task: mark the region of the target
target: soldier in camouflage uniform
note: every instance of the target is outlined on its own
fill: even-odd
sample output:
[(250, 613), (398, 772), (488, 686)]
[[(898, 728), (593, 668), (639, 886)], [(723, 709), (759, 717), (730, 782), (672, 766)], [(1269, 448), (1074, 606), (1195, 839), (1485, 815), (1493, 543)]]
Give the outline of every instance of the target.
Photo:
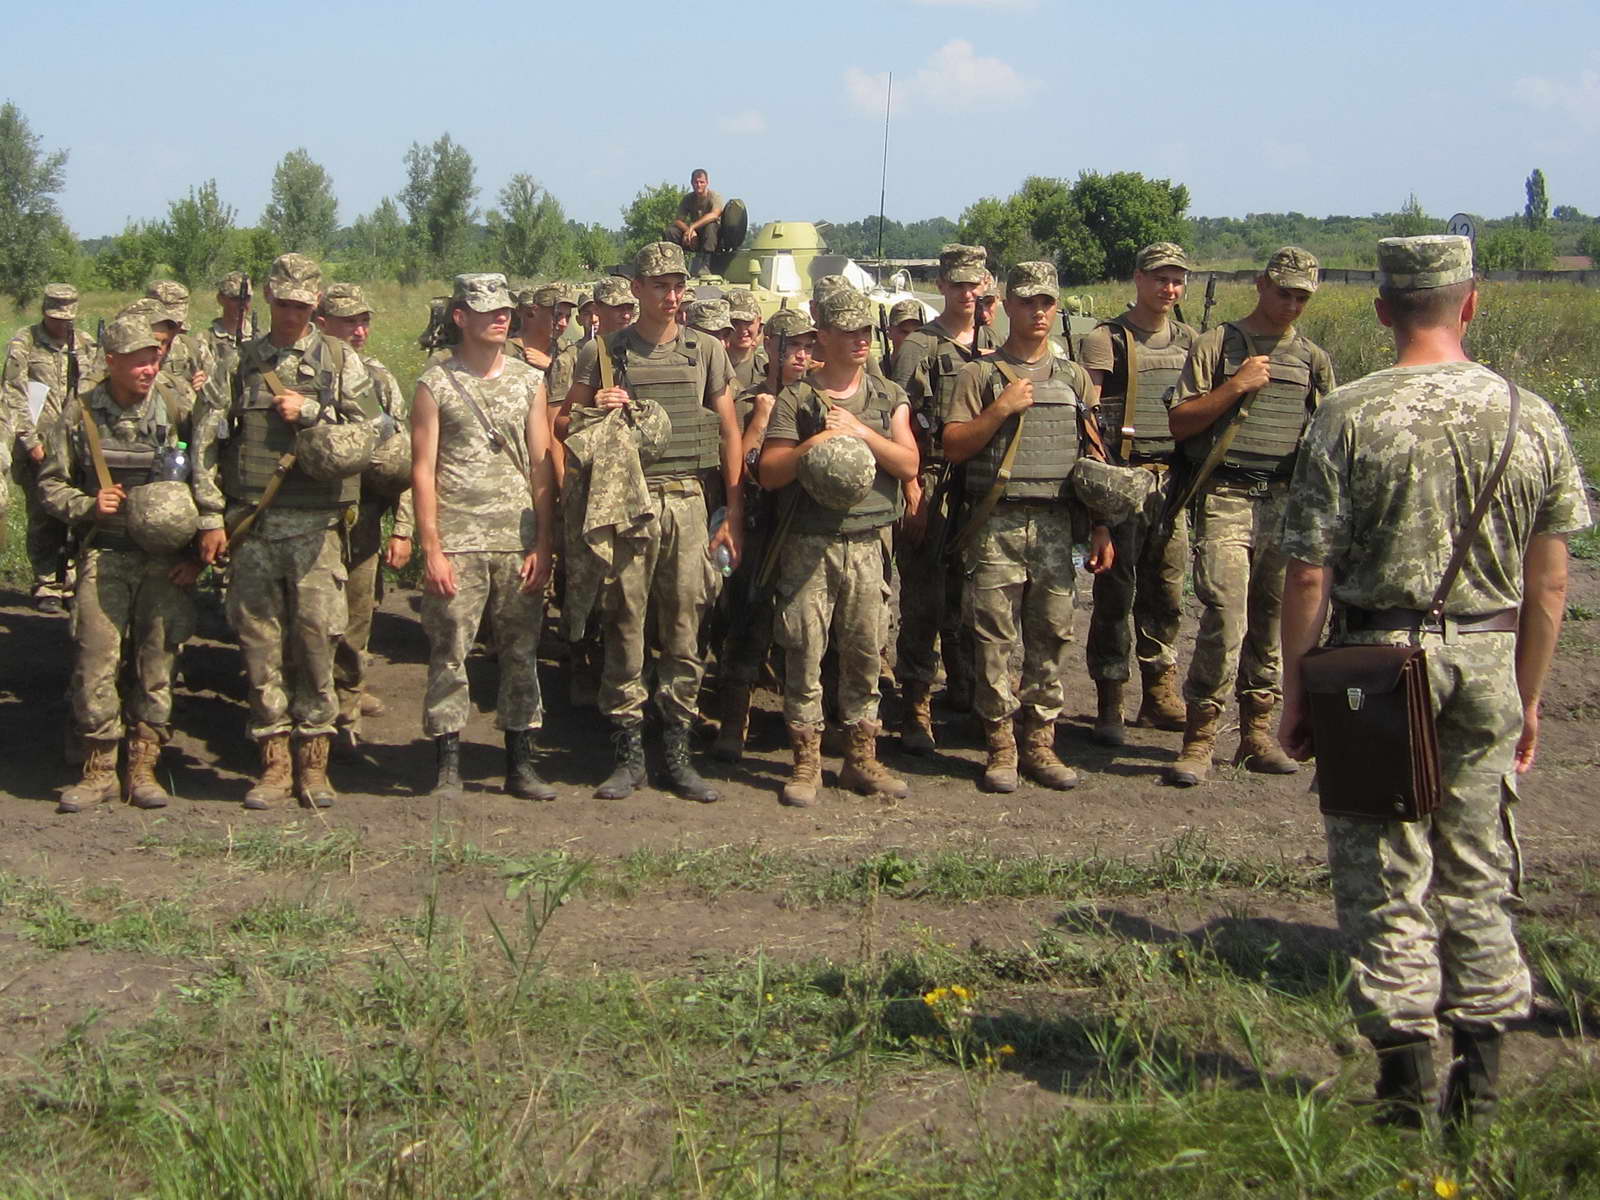
[(638, 302), (632, 291), (630, 281), (622, 276), (608, 276), (596, 284), (594, 293), (596, 308), (596, 336), (605, 336), (618, 331), (633, 323), (638, 313)]
[(736, 391), (741, 392), (764, 381), (768, 368), (768, 352), (764, 345), (764, 323), (760, 307), (753, 292), (746, 288), (735, 288), (727, 291), (725, 297), (728, 306), (732, 329), (732, 335), (727, 348), (736, 379)]
[[(867, 374), (874, 325), (870, 307), (860, 293), (845, 287), (822, 296), (817, 303), (821, 317), (815, 334), (826, 365), (783, 389), (775, 403), (760, 456), (760, 482), (767, 489), (795, 489), (784, 500), (794, 511), (779, 563), (777, 637), (786, 652), (784, 710), (794, 754), (794, 770), (781, 795), (785, 804), (804, 806), (814, 803), (820, 779), (820, 742), (823, 723), (821, 664), (831, 636), (839, 658), (838, 707), (848, 738), (840, 785), (868, 794), (904, 797), (909, 789), (877, 760), (879, 659), (887, 617), (890, 529), (901, 508), (901, 485), (915, 476), (918, 463), (907, 398), (900, 387)], [(833, 454), (851, 451), (845, 440), (858, 439), (870, 453), (867, 486), (847, 509), (819, 494), (806, 475), (808, 458), (822, 455), (826, 473)]]
[(1088, 668), (1097, 690), (1098, 713), (1091, 737), (1105, 745), (1124, 744), (1123, 691), (1129, 676), (1129, 615), (1143, 689), (1137, 725), (1172, 731), (1184, 729), (1186, 712), (1177, 684), (1176, 643), (1182, 607), (1182, 587), (1189, 556), (1187, 524), (1181, 513), (1169, 538), (1152, 537), (1172, 487), (1171, 458), (1174, 447), (1165, 412), (1197, 332), (1170, 314), (1184, 294), (1190, 262), (1181, 246), (1157, 242), (1140, 250), (1135, 260), (1135, 306), (1091, 330), (1084, 340), (1081, 361), (1091, 380), (1103, 436), (1112, 461), (1150, 471), (1156, 482), (1141, 512), (1114, 527), (1115, 564), (1093, 580), (1094, 604), (1086, 646)]
[[(175, 553), (148, 553), (130, 536), (126, 509), (129, 493), (148, 483), (160, 457), (187, 436), (191, 410), (175, 383), (160, 375), (160, 344), (144, 318), (134, 315), (116, 318), (106, 331), (106, 376), (87, 396), (69, 398), (51, 431), (39, 478), (40, 505), (56, 519), (79, 530), (78, 593), (71, 622), (76, 652), (72, 686), (74, 720), (84, 740), (85, 757), (81, 781), (63, 791), (56, 810), (67, 814), (116, 797), (124, 787), (131, 803), (144, 810), (164, 807), (170, 798), (153, 771), (162, 746), (170, 737), (173, 674), (177, 653), (193, 629), (193, 607), (188, 592), (200, 571), (198, 560)], [(100, 456), (112, 483), (104, 487), (83, 424), (94, 422)], [(125, 699), (119, 696), (118, 678), (125, 648), (132, 665), (132, 685)], [(126, 780), (118, 777), (118, 745), (126, 736)]]
[(218, 284), (216, 296), (222, 314), (213, 320), (202, 336), (202, 341), (213, 363), (237, 354), (241, 325), (246, 340), (256, 335), (251, 310), (251, 299), (246, 290), (247, 279), (243, 271), (228, 273)]
[(543, 723), (536, 655), (543, 616), (543, 592), (550, 573), (555, 533), (544, 372), (504, 352), (513, 303), (502, 274), (469, 274), (455, 277), (452, 318), (463, 331), (460, 343), (450, 360), (428, 367), (418, 381), (413, 410), (413, 488), (424, 575), (423, 625), (431, 643), (423, 731), (435, 740), (437, 763), (434, 795), (450, 795), (460, 791), (460, 732), (469, 717), (469, 691), (466, 660), (485, 610), (492, 613), (499, 656), (499, 689), (495, 720), (506, 741), (506, 792), (527, 799), (554, 800), (555, 790), (538, 776), (534, 763), (534, 733)]
[(921, 303), (913, 298), (896, 302), (888, 312), (890, 345), (882, 364), (885, 375), (891, 374), (894, 358), (908, 337), (922, 327), (925, 322), (924, 312)]
[(577, 354), (577, 344), (561, 340), (573, 318), (579, 298), (575, 284), (556, 282), (521, 291), (516, 297), (522, 320), (522, 336), (507, 341), (507, 351), (545, 373), (545, 381), (553, 412), (560, 403), (570, 385)]
[[(1060, 299), (1056, 273), (1050, 262), (1024, 262), (1010, 269), (1006, 286), (1007, 340), (995, 353), (962, 367), (944, 409), (943, 449), (951, 465), (963, 465), (969, 524), (959, 535), (977, 650), (976, 710), (984, 722), (988, 753), (982, 786), (996, 793), (1018, 788), (1019, 752), (1015, 723), (1022, 716), (1021, 770), (1034, 781), (1060, 791), (1076, 786), (1078, 776), (1054, 752), (1055, 725), (1064, 701), (1063, 679), (1074, 621), (1074, 547), (1077, 526), (1089, 524), (1080, 506), (1064, 498), (1068, 476), (1079, 456), (1089, 377), (1079, 365), (1054, 355), (1050, 342)], [(1103, 573), (1115, 560), (1108, 528), (1093, 526), (1089, 570)], [(1022, 653), (1022, 695), (1013, 692), (1011, 664), (1019, 643)], [(1010, 459), (1010, 479), (998, 484)]]
[[(305, 255), (285, 254), (272, 263), (267, 286), (271, 316), (269, 332), (247, 342), (235, 361), (220, 363), (208, 383), (194, 426), (195, 491), (201, 516), (200, 555), (208, 564), (230, 555), (227, 613), (242, 648), (249, 685), (249, 735), (260, 745), (261, 776), (244, 798), (247, 809), (267, 808), (294, 795), (307, 807), (328, 807), (336, 797), (325, 770), (339, 707), (333, 676), (334, 647), (346, 627), (346, 534), (354, 519), (361, 485), (356, 475), (330, 481), (314, 479), (297, 464), (289, 468), (270, 508), (258, 508), (285, 454), (295, 450), (297, 433), (315, 426), (369, 421), (380, 415), (371, 379), (355, 350), (317, 330), (311, 321), (323, 287), (320, 267)], [(230, 548), (226, 531), (255, 512), (248, 534)]]
[(1202, 608), (1196, 642), (1184, 690), (1187, 711), (1182, 752), (1164, 776), (1172, 785), (1191, 786), (1207, 778), (1228, 690), (1236, 688), (1240, 709), (1240, 743), (1233, 761), (1257, 772), (1291, 774), (1298, 766), (1284, 755), (1272, 733), (1272, 716), (1280, 694), (1279, 618), (1285, 562), (1276, 545), (1288, 486), (1302, 432), (1317, 403), (1336, 383), (1328, 354), (1295, 329), (1294, 324), (1319, 284), (1317, 260), (1304, 250), (1287, 246), (1274, 254), (1256, 281), (1258, 302), (1248, 317), (1210, 331), (1196, 340), (1182, 371), (1168, 421), (1187, 471), (1200, 471), (1218, 438), (1232, 438), (1200, 492), (1194, 526), (1194, 587)]
[(1398, 364), (1329, 394), (1310, 424), (1290, 491), (1281, 545), (1290, 562), (1284, 600), (1284, 746), (1299, 759), (1313, 752), (1301, 660), (1317, 643), (1333, 604), (1335, 644), (1408, 644), (1420, 635), (1436, 717), (1444, 796), (1441, 808), (1417, 821), (1362, 821), (1330, 815), (1325, 819), (1339, 928), (1355, 943), (1350, 992), (1360, 1028), (1378, 1050), (1380, 1116), (1390, 1122), (1419, 1126), (1433, 1090), (1432, 1044), (1442, 1022), (1453, 1031), (1452, 1059), (1441, 1108), (1453, 1127), (1493, 1115), (1502, 1031), (1531, 1008), (1531, 983), (1508, 909), (1517, 894), (1521, 866), (1511, 821), (1516, 776), (1532, 767), (1537, 746), (1540, 694), (1564, 615), (1568, 535), (1590, 524), (1583, 480), (1565, 431), (1548, 403), (1524, 390), (1513, 453), (1445, 604), (1442, 628), (1428, 623), (1424, 612), (1507, 436), (1510, 398), (1506, 381), (1467, 359), (1461, 339), (1477, 308), (1470, 243), (1462, 237), (1387, 238), (1379, 243), (1379, 319), (1394, 330)]
[(206, 381), (215, 370), (216, 360), (206, 341), (188, 330), (187, 321), (190, 299), (188, 289), (174, 281), (158, 281), (150, 286), (146, 297), (166, 306), (176, 326), (175, 332), (163, 362), (163, 370), (184, 381), (198, 393), (202, 391)]
[[(381, 699), (364, 686), (373, 613), (382, 594), (381, 563), (400, 571), (410, 560), (413, 543), (413, 512), (409, 491), (396, 500), (363, 483), (355, 522), (349, 532), (349, 558), (346, 594), (348, 621), (334, 651), (334, 675), (339, 704), (336, 738), (345, 751), (354, 751), (359, 742), (361, 717), (381, 715), (386, 709)], [(400, 436), (409, 435), (410, 401), (387, 366), (364, 352), (371, 330), (372, 310), (358, 285), (338, 282), (327, 285), (315, 319), (320, 331), (349, 345), (359, 356), (372, 381), (379, 408), (403, 431)], [(385, 545), (381, 520), (393, 510), (393, 528)]]
[(946, 699), (955, 711), (968, 711), (972, 703), (974, 649), (971, 632), (961, 621), (961, 570), (955, 556), (945, 556), (937, 521), (930, 526), (930, 505), (936, 485), (945, 472), (940, 439), (942, 412), (962, 366), (999, 344), (991, 326), (975, 327), (977, 300), (988, 284), (987, 255), (983, 247), (950, 244), (942, 249), (937, 284), (945, 303), (940, 315), (906, 338), (895, 357), (891, 378), (909, 394), (921, 458), (919, 476), (906, 487), (906, 514), (898, 530), (896, 561), (900, 576), (900, 627), (895, 665), (904, 704), (901, 732), (902, 748), (916, 755), (935, 751), (930, 699), (938, 663), (934, 655), (935, 638), (939, 638), (946, 676)]
[(726, 301), (720, 298), (710, 298), (689, 304), (687, 323), (689, 327), (716, 338), (726, 350), (731, 340), (733, 327), (729, 307)]
[[(737, 567), (744, 525), (741, 473), (741, 442), (732, 399), (732, 372), (720, 342), (676, 324), (687, 273), (681, 249), (670, 241), (648, 244), (636, 254), (631, 290), (641, 313), (635, 323), (604, 338), (607, 353), (617, 373), (613, 387), (602, 387), (598, 338), (582, 350), (557, 431), (564, 436), (572, 421), (631, 405), (634, 394), (662, 405), (671, 420), (671, 440), (661, 456), (643, 467), (647, 486), (659, 513), (646, 538), (621, 542), (600, 600), (604, 625), (605, 659), (599, 700), (601, 712), (612, 721), (616, 767), (595, 793), (599, 798), (623, 798), (644, 783), (643, 712), (648, 696), (644, 675), (648, 613), (653, 612), (654, 644), (658, 646), (656, 703), (663, 721), (669, 782), (680, 795), (703, 802), (716, 801), (719, 793), (693, 768), (689, 745), (704, 668), (698, 642), (700, 625), (709, 601), (707, 561), (723, 545)], [(728, 518), (709, 541), (705, 493), (699, 474), (721, 468)]]
[[(37, 608), (44, 613), (63, 613), (65, 597), (71, 593), (70, 581), (58, 580), (58, 569), (66, 549), (67, 529), (40, 506), (36, 483), (37, 473), (66, 396), (69, 372), (69, 345), (76, 351), (78, 380), (86, 386), (99, 373), (98, 350), (92, 338), (75, 329), (79, 297), (77, 289), (68, 284), (52, 283), (45, 288), (40, 322), (16, 332), (7, 344), (0, 389), (6, 423), (4, 438), (13, 476), (23, 491), (27, 514), (26, 550), (33, 576), (32, 593)], [(36, 421), (29, 407), (29, 383), (42, 384), (47, 390), (42, 409)], [(0, 502), (0, 518), (7, 506)]]

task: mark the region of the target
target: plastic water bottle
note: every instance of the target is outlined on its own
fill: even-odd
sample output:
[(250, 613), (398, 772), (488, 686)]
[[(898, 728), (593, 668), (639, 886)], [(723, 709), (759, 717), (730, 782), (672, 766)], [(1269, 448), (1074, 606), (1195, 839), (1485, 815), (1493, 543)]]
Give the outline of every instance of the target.
[(178, 442), (175, 447), (162, 453), (158, 458), (155, 469), (156, 482), (188, 482), (191, 474), (191, 463), (186, 442)]
[[(734, 570), (732, 553), (727, 545), (719, 544), (712, 552), (713, 563), (724, 578), (730, 577)], [(725, 506), (717, 509), (710, 518), (709, 535), (713, 540), (728, 518)]]

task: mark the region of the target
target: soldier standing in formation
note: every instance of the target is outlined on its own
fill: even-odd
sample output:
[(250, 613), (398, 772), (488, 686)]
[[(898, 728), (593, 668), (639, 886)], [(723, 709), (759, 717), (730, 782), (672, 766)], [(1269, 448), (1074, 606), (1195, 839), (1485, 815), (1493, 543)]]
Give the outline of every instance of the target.
[(507, 341), (507, 350), (545, 373), (545, 384), (552, 406), (559, 405), (570, 385), (578, 349), (577, 344), (561, 340), (572, 320), (579, 300), (576, 286), (557, 282), (522, 291), (517, 298), (522, 321), (521, 337)]
[[(195, 433), (195, 488), (201, 516), (200, 552), (208, 565), (230, 554), (227, 614), (242, 648), (249, 686), (249, 734), (260, 746), (261, 775), (244, 799), (246, 808), (263, 809), (297, 795), (303, 806), (326, 807), (336, 798), (325, 768), (339, 707), (333, 673), (334, 647), (347, 626), (345, 549), (348, 524), (354, 520), (360, 487), (358, 477), (315, 479), (297, 457), (281, 475), (284, 457), (299, 451), (298, 433), (323, 427), (368, 422), (379, 414), (371, 379), (355, 350), (315, 329), (311, 319), (321, 297), (322, 277), (318, 264), (303, 255), (285, 254), (273, 262), (267, 283), (271, 320), (268, 332), (246, 343), (236, 362), (221, 365), (208, 384)], [(232, 548), (225, 526), (236, 528), (250, 514), (248, 534)], [(269, 504), (263, 503), (276, 474), (280, 483)]]
[[(732, 338), (733, 325), (727, 300), (719, 298), (710, 298), (699, 300), (688, 306), (687, 326), (713, 337), (727, 350)], [(734, 376), (734, 386), (736, 391), (742, 390), (743, 386)]]
[(1304, 250), (1289, 246), (1276, 252), (1256, 281), (1258, 300), (1250, 315), (1199, 337), (1183, 369), (1168, 422), (1192, 478), (1202, 475), (1195, 528), (1194, 588), (1203, 610), (1184, 691), (1187, 708), (1182, 753), (1165, 775), (1169, 783), (1191, 787), (1209, 772), (1223, 708), (1236, 681), (1240, 709), (1240, 743), (1233, 762), (1263, 773), (1294, 773), (1298, 766), (1284, 754), (1272, 733), (1272, 717), (1280, 692), (1280, 620), (1285, 562), (1277, 544), (1288, 487), (1303, 429), (1317, 403), (1336, 383), (1328, 354), (1293, 326), (1318, 286), (1318, 262)]
[[(642, 724), (648, 693), (644, 679), (648, 613), (653, 609), (658, 654), (656, 703), (662, 719), (669, 782), (682, 796), (709, 803), (719, 794), (694, 768), (689, 750), (704, 668), (697, 639), (708, 600), (707, 556), (721, 546), (736, 567), (745, 522), (740, 487), (741, 441), (732, 399), (732, 371), (720, 342), (677, 325), (677, 316), (687, 276), (682, 250), (670, 241), (647, 244), (636, 256), (631, 291), (640, 308), (637, 322), (583, 347), (566, 403), (567, 421), (576, 408), (627, 408), (634, 394), (660, 404), (671, 420), (671, 438), (663, 454), (643, 469), (658, 514), (643, 540), (621, 540), (601, 597), (605, 658), (599, 699), (601, 712), (612, 722), (616, 769), (595, 792), (600, 798), (624, 798), (646, 781)], [(721, 468), (728, 516), (708, 545), (708, 521), (701, 473)], [(599, 353), (602, 345), (617, 375), (613, 386), (603, 387)]]
[[(1043, 786), (1063, 791), (1077, 785), (1077, 775), (1054, 752), (1055, 723), (1063, 708), (1063, 685), (1074, 620), (1074, 546), (1078, 529), (1089, 523), (1080, 505), (1065, 499), (1068, 476), (1081, 451), (1083, 407), (1092, 384), (1081, 366), (1055, 355), (1049, 342), (1060, 302), (1056, 271), (1048, 262), (1025, 262), (1011, 268), (1006, 289), (1007, 339), (997, 351), (961, 368), (945, 408), (943, 451), (953, 467), (963, 464), (969, 515), (959, 538), (977, 653), (975, 707), (984, 724), (987, 747), (983, 786), (1001, 794), (1018, 788), (1019, 756), (1014, 719), (1022, 713), (1021, 771)], [(1097, 523), (1090, 534), (1089, 570), (1100, 574), (1114, 564), (1110, 530)], [(1013, 692), (1011, 662), (1020, 644), (1022, 656), (1021, 696)]]
[(162, 366), (163, 370), (186, 383), (198, 396), (215, 367), (215, 359), (206, 343), (187, 328), (190, 295), (187, 288), (174, 281), (158, 281), (150, 286), (146, 296), (165, 307), (174, 326), (173, 335), (167, 347)]
[(248, 292), (248, 282), (244, 271), (235, 271), (225, 275), (218, 285), (216, 295), (220, 311), (201, 337), (213, 364), (238, 353), (241, 329), (246, 339), (255, 336), (254, 323), (251, 312), (252, 300)]
[(556, 795), (534, 766), (534, 733), (543, 723), (536, 655), (543, 617), (543, 591), (550, 574), (555, 534), (545, 373), (504, 352), (513, 304), (503, 274), (457, 275), (450, 314), (463, 336), (449, 360), (429, 366), (418, 381), (412, 410), (413, 492), (424, 571), (422, 622), (431, 646), (422, 727), (436, 745), (435, 795), (453, 795), (460, 790), (460, 734), (470, 713), (466, 659), (486, 610), (493, 616), (500, 678), (495, 721), (506, 737), (506, 791), (524, 799), (551, 800)]
[(759, 305), (753, 292), (746, 288), (735, 288), (727, 291), (725, 297), (729, 310), (732, 334), (727, 348), (736, 383), (736, 391), (741, 392), (764, 382), (768, 365), (768, 353), (764, 346), (764, 323)]
[(1535, 762), (1540, 696), (1565, 610), (1568, 535), (1591, 523), (1581, 473), (1560, 420), (1544, 400), (1524, 390), (1513, 451), (1436, 626), (1426, 614), (1451, 552), (1508, 436), (1511, 397), (1505, 380), (1469, 360), (1461, 342), (1477, 308), (1471, 245), (1464, 237), (1425, 236), (1380, 241), (1378, 316), (1394, 332), (1397, 364), (1329, 394), (1311, 422), (1294, 476), (1281, 547), (1290, 560), (1283, 612), (1285, 746), (1299, 759), (1312, 751), (1301, 660), (1317, 643), (1334, 605), (1334, 643), (1419, 644), (1425, 649), (1444, 791), (1441, 808), (1415, 822), (1324, 817), (1339, 928), (1356, 943), (1349, 988), (1359, 1027), (1378, 1051), (1380, 1120), (1420, 1128), (1433, 1101), (1433, 1042), (1444, 1023), (1452, 1033), (1452, 1054), (1441, 1109), (1451, 1127), (1489, 1119), (1496, 1104), (1502, 1031), (1529, 1012), (1533, 992), (1508, 908), (1516, 900), (1521, 867), (1511, 821), (1515, 778)]
[(901, 486), (915, 475), (918, 461), (907, 398), (900, 387), (866, 373), (874, 327), (870, 309), (863, 295), (848, 287), (827, 293), (816, 302), (821, 315), (815, 332), (823, 364), (807, 378), (787, 386), (777, 398), (761, 452), (760, 477), (765, 489), (791, 488), (792, 519), (779, 565), (777, 635), (786, 652), (784, 710), (794, 754), (794, 771), (781, 796), (784, 803), (801, 807), (814, 803), (820, 780), (820, 744), (823, 721), (821, 664), (831, 638), (838, 657), (838, 710), (848, 741), (840, 785), (865, 793), (904, 797), (908, 787), (877, 760), (880, 654), (886, 626), (891, 527), (901, 509)]
[(902, 748), (912, 754), (930, 754), (935, 750), (930, 701), (937, 667), (933, 644), (939, 639), (945, 669), (947, 702), (958, 712), (972, 708), (974, 642), (961, 617), (961, 576), (958, 562), (945, 554), (942, 515), (931, 512), (935, 489), (945, 470), (940, 440), (943, 411), (961, 367), (998, 345), (991, 326), (976, 327), (977, 299), (989, 280), (986, 251), (981, 247), (951, 244), (941, 251), (937, 285), (945, 304), (939, 315), (906, 338), (894, 359), (892, 378), (909, 396), (920, 455), (919, 473), (905, 488), (906, 512), (899, 529), (897, 562), (900, 578), (900, 624), (895, 667), (904, 705), (901, 733)]
[(1133, 627), (1132, 649), (1138, 661), (1143, 692), (1136, 725), (1171, 731), (1183, 730), (1186, 712), (1177, 684), (1176, 647), (1189, 554), (1186, 516), (1177, 514), (1169, 535), (1157, 531), (1172, 488), (1171, 458), (1174, 446), (1166, 414), (1196, 332), (1170, 315), (1185, 291), (1190, 261), (1181, 247), (1171, 242), (1145, 246), (1136, 257), (1134, 306), (1091, 331), (1084, 340), (1081, 360), (1092, 382), (1102, 432), (1111, 462), (1151, 472), (1154, 485), (1142, 511), (1112, 529), (1116, 561), (1093, 581), (1094, 604), (1086, 646), (1088, 670), (1097, 690), (1097, 715), (1091, 737), (1101, 745), (1124, 744), (1123, 692), (1129, 677), (1129, 616)]

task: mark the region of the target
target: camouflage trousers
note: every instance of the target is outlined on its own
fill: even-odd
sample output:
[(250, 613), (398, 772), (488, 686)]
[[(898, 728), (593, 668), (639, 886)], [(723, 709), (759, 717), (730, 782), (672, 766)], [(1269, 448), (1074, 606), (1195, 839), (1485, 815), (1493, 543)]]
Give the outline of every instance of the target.
[(367, 653), (374, 611), (381, 596), (382, 517), (389, 506), (387, 502), (368, 502), (361, 503), (349, 535), (350, 551), (346, 597), (348, 620), (334, 650), (334, 676), (338, 701), (338, 723), (360, 729), (360, 700), (364, 687)]
[[(1086, 659), (1090, 677), (1097, 681), (1125, 682), (1130, 678), (1129, 653), (1133, 649), (1142, 670), (1155, 671), (1174, 666), (1182, 606), (1182, 586), (1189, 562), (1188, 519), (1180, 512), (1170, 538), (1157, 545), (1151, 537), (1169, 497), (1171, 472), (1161, 471), (1142, 511), (1111, 529), (1115, 557), (1111, 569), (1093, 577), (1093, 608), (1086, 641)], [(1129, 615), (1132, 619), (1132, 640), (1129, 634)]]
[(31, 591), (35, 599), (50, 597), (64, 599), (73, 593), (73, 564), (68, 564), (63, 581), (60, 568), (68, 543), (68, 527), (42, 508), (37, 483), (38, 467), (21, 447), (15, 447), (16, 456), (13, 460), (13, 475), (22, 490), (26, 517), (25, 550), (29, 563), (32, 582)]
[[(124, 719), (153, 726), (165, 741), (171, 720), (173, 675), (178, 651), (194, 630), (194, 607), (190, 594), (170, 581), (169, 574), (179, 561), (176, 556), (150, 555), (138, 550), (90, 548), (78, 558), (79, 587), (71, 621), (76, 654), (71, 690), (74, 719), (79, 735), (94, 740), (118, 740), (124, 735)], [(130, 660), (133, 686), (124, 702), (119, 696), (119, 681), (125, 649)]]
[(939, 547), (928, 541), (915, 545), (901, 540), (895, 556), (900, 579), (899, 634), (896, 643), (895, 677), (898, 683), (933, 684), (940, 661), (934, 650), (937, 638), (947, 665), (961, 656), (966, 664), (971, 664), (974, 656), (972, 633), (962, 620), (962, 572), (955, 556), (941, 557)]
[(880, 695), (880, 656), (888, 614), (890, 534), (887, 527), (848, 534), (791, 534), (784, 545), (778, 584), (776, 637), (786, 654), (784, 713), (788, 723), (820, 728), (824, 723), (822, 665), (831, 638), (838, 665), (837, 693), (839, 721), (846, 725), (877, 720)]
[[(1519, 894), (1521, 866), (1512, 817), (1514, 795), (1513, 752), (1522, 727), (1520, 699), (1515, 680), (1513, 632), (1424, 637), (1438, 732), (1445, 795), (1440, 809), (1416, 822), (1368, 822), (1330, 816), (1325, 818), (1335, 906), (1341, 931), (1354, 942), (1350, 995), (1361, 1032), (1376, 1042), (1437, 1036), (1440, 1022), (1496, 1031), (1530, 1011), (1531, 977), (1519, 950), (1508, 906)], [(1407, 636), (1365, 633), (1346, 636), (1346, 643), (1405, 642)]]
[(461, 731), (468, 721), (470, 702), (466, 662), (486, 609), (492, 620), (498, 657), (499, 681), (494, 724), (501, 730), (518, 731), (539, 728), (543, 722), (537, 655), (544, 610), (544, 594), (522, 592), (520, 574), (524, 558), (520, 552), (459, 552), (448, 556), (455, 574), (456, 594), (449, 598), (425, 592), (421, 604), (421, 622), (429, 641), (430, 651), (423, 711), (423, 732), (430, 737)]
[[(968, 549), (964, 563), (977, 657), (975, 710), (985, 721), (1010, 718), (1024, 708), (1026, 717), (1043, 723), (1054, 722), (1063, 709), (1063, 682), (1074, 625), (1073, 519), (1068, 508), (1055, 503), (1002, 502), (990, 515), (978, 540)], [(1022, 667), (1020, 697), (1012, 687), (1011, 664), (1020, 638)]]
[(303, 737), (333, 733), (337, 709), (333, 672), (334, 645), (347, 626), (346, 579), (341, 530), (332, 526), (269, 539), (253, 534), (245, 538), (232, 557), (226, 603), (229, 621), (240, 641), (249, 685), (249, 736), (256, 739), (291, 732)]
[(1286, 481), (1250, 486), (1222, 481), (1209, 487), (1202, 498), (1194, 530), (1194, 588), (1202, 606), (1194, 651), (1184, 690), (1185, 701), (1225, 707), (1231, 691), (1274, 699), (1281, 694), (1280, 624), (1286, 560), (1277, 548), (1287, 492)]
[(647, 538), (616, 541), (612, 569), (600, 592), (605, 657), (599, 692), (599, 710), (618, 726), (636, 726), (642, 722), (648, 694), (644, 679), (647, 640), (657, 651), (657, 708), (668, 725), (690, 724), (696, 719), (704, 666), (699, 647), (699, 628), (709, 602), (707, 564), (708, 527), (704, 495), (698, 479), (649, 479), (660, 513)]
[(755, 686), (775, 638), (775, 606), (773, 590), (751, 610), (749, 599), (754, 578), (759, 570), (766, 551), (769, 531), (763, 526), (746, 532), (739, 568), (726, 581), (724, 592), (727, 621), (718, 661), (722, 682)]

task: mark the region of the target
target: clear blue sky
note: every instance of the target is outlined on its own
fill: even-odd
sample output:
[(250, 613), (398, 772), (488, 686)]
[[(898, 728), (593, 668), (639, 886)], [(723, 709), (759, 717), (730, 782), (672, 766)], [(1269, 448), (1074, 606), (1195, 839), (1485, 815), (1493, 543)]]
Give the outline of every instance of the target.
[(1315, 215), (1395, 210), (1413, 190), (1434, 216), (1464, 209), (1493, 217), (1521, 210), (1523, 179), (1534, 166), (1546, 171), (1552, 202), (1600, 212), (1600, 4), (1560, 2), (1514, 9), (1477, 0), (1430, 6), (1371, 2), (1272, 4), (1222, 0), (1137, 5), (1026, 0), (843, 0), (744, 6), (750, 18), (737, 32), (716, 16), (738, 5), (415, 3), (278, 6), (174, 3), (161, 7), (88, 0), (64, 10), (36, 3), (9, 14), (0, 96), (19, 104), (46, 147), (71, 150), (61, 207), (80, 237), (119, 232), (127, 219), (162, 217), (168, 201), (212, 176), (243, 224), (259, 218), (277, 159), (299, 145), (332, 172), (344, 223), (402, 187), (405, 149), (448, 131), (475, 156), (482, 208), (514, 172), (534, 174), (576, 218), (613, 225), (637, 189), (706, 165), (719, 192), (744, 197), (754, 218), (853, 219), (878, 210), (883, 73), (895, 73), (887, 211), (899, 220), (958, 213), (977, 196), (1008, 193), (1026, 176), (1130, 169), (1187, 183), (1193, 216), (1293, 210)]

